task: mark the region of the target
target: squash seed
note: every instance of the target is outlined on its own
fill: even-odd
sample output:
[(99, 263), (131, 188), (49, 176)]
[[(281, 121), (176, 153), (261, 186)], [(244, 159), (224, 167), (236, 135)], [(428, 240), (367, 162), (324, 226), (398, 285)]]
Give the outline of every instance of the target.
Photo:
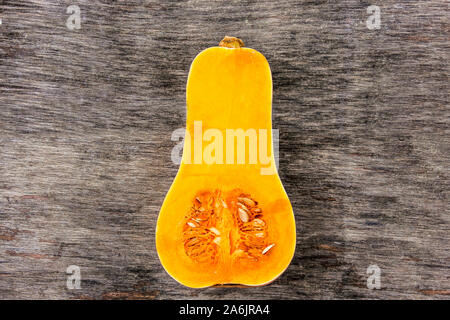
[(240, 208), (247, 209), (247, 206), (246, 206), (242, 203), (241, 202), (237, 202), (236, 205)]
[(238, 201), (245, 204), (247, 206), (251, 207), (255, 206), (255, 202), (252, 200), (248, 198), (244, 197), (238, 197)]
[(217, 235), (221, 235), (220, 234), (219, 230), (214, 227), (210, 227), (212, 228), (209, 228), (209, 230)]
[(253, 224), (259, 226), (264, 226), (265, 224), (266, 223), (262, 220), (258, 218), (257, 218), (253, 220)]
[(238, 208), (239, 217), (241, 221), (245, 223), (248, 222), (249, 218), (249, 217), (245, 210), (244, 210), (240, 208)]
[(262, 252), (263, 255), (267, 253), (271, 248), (275, 246), (275, 244), (270, 244), (272, 245), (267, 246)]

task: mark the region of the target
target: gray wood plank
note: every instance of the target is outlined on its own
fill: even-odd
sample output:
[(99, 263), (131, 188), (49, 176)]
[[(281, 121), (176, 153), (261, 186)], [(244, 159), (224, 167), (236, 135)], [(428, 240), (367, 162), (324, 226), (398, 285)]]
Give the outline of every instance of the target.
[[(265, 298), (276, 299), (371, 299), (447, 299), (450, 294), (449, 159), (449, 13), (446, 1), (382, 1), (380, 30), (366, 29), (367, 7), (375, 3), (353, 0), (331, 1), (126, 1), (76, 1), (64, 4), (47, 1), (5, 1), (0, 2), (0, 255), (0, 298), (30, 299), (169, 299), (192, 298), (221, 299)], [(182, 287), (165, 273), (155, 252), (154, 233), (158, 211), (178, 167), (169, 160), (174, 143), (170, 138), (172, 131), (185, 125), (185, 85), (191, 60), (203, 49), (217, 44), (224, 35), (235, 35), (266, 56), (273, 71), (273, 127), (280, 130), (280, 174), (295, 211), (298, 234), (296, 254), (288, 270), (270, 286), (243, 289), (234, 287), (195, 290)], [(81, 266), (82, 281), (80, 290), (66, 289), (66, 268), (71, 264)], [(77, 3), (81, 9), (81, 30), (70, 30), (66, 26), (66, 6)], [(366, 269), (372, 264), (381, 267), (381, 290), (368, 290)]]

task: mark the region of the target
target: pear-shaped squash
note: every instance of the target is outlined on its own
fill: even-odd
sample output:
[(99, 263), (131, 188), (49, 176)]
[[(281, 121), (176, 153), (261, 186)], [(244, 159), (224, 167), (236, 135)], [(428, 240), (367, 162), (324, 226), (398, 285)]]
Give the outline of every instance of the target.
[(176, 280), (185, 286), (197, 288), (221, 284), (240, 284), (254, 286), (267, 284), (277, 278), (288, 266), (294, 254), (296, 240), (295, 221), (291, 205), (277, 173), (273, 154), (271, 116), (272, 84), (270, 67), (264, 56), (253, 49), (243, 48), (242, 40), (226, 36), (217, 47), (208, 48), (199, 54), (192, 63), (187, 84), (187, 121), (182, 160), (178, 173), (164, 201), (158, 219), (156, 233), (156, 244), (158, 255), (165, 270)]

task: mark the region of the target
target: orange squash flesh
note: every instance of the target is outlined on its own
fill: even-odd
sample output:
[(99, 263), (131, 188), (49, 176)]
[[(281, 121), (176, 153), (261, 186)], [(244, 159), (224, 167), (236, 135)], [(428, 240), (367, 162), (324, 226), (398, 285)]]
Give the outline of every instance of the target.
[[(254, 286), (267, 284), (277, 278), (288, 266), (294, 254), (296, 237), (295, 222), (291, 205), (276, 171), (273, 152), (271, 116), (272, 84), (270, 67), (264, 56), (255, 50), (243, 47), (242, 41), (236, 38), (226, 37), (219, 46), (206, 49), (197, 56), (191, 65), (187, 86), (187, 120), (186, 127), (189, 134), (185, 138), (182, 161), (176, 177), (164, 201), (158, 219), (156, 233), (156, 247), (162, 265), (173, 278), (185, 286), (198, 288), (221, 284), (240, 284)], [(268, 156), (251, 157), (255, 145), (249, 136), (245, 141), (245, 157), (239, 157), (239, 139), (227, 135), (229, 130), (254, 130), (257, 134), (257, 148)], [(230, 139), (236, 144), (228, 147)]]

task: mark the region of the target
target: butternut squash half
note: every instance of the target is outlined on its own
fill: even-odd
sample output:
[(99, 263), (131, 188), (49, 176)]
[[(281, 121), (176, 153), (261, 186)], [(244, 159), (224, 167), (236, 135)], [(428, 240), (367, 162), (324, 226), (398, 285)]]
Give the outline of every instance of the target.
[(183, 153), (180, 168), (161, 208), (156, 229), (156, 247), (162, 265), (173, 278), (185, 286), (198, 288), (222, 284), (237, 284), (256, 286), (269, 283), (281, 275), (288, 266), (294, 254), (296, 241), (295, 221), (291, 205), (276, 170), (273, 151), (271, 118), (272, 82), (269, 64), (262, 54), (250, 48), (244, 48), (242, 40), (232, 37), (225, 37), (218, 46), (206, 49), (197, 56), (191, 65), (187, 85), (187, 119)]

